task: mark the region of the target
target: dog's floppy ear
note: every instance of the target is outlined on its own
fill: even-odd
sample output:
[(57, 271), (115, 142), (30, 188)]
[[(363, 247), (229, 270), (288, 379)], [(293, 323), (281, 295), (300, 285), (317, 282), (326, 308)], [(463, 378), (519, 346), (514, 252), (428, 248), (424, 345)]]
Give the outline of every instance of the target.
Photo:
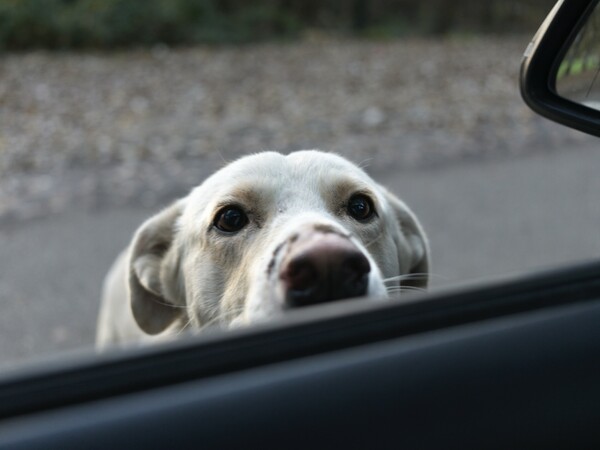
[(161, 332), (185, 314), (185, 310), (181, 302), (180, 284), (177, 279), (179, 256), (173, 246), (173, 242), (176, 223), (183, 210), (184, 202), (180, 200), (143, 223), (137, 231), (133, 239), (130, 252), (129, 267), (129, 290), (132, 312), (137, 323), (144, 332), (153, 335)]
[[(430, 260), (430, 254), (429, 243), (421, 225), (412, 211), (402, 201), (382, 187), (385, 196), (392, 209), (401, 231), (405, 238), (408, 244), (410, 252), (408, 256), (409, 274), (414, 275), (401, 281), (401, 286), (421, 288), (427, 288), (429, 280)], [(399, 255), (399, 262), (407, 258), (407, 255)], [(398, 245), (398, 250), (401, 251), (405, 250), (403, 245)]]

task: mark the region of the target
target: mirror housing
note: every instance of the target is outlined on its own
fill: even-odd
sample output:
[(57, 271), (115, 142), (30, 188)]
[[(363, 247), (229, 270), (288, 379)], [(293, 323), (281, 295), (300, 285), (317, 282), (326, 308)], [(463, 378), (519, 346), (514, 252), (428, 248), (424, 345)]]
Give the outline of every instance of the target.
[(596, 136), (600, 136), (600, 111), (568, 99), (559, 95), (556, 89), (556, 82), (561, 63), (574, 40), (598, 4), (600, 0), (559, 0), (541, 26), (526, 50), (521, 64), (520, 83), (521, 95), (528, 106), (541, 115), (559, 123)]

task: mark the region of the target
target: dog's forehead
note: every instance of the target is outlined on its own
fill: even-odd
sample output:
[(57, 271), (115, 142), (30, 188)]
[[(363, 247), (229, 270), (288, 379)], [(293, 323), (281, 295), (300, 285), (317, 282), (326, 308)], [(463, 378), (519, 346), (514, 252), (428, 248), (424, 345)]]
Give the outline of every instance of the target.
[(258, 177), (269, 178), (290, 177), (304, 179), (311, 176), (315, 178), (321, 178), (327, 174), (341, 171), (357, 175), (364, 174), (357, 166), (345, 159), (335, 154), (312, 150), (305, 150), (284, 155), (274, 152), (265, 152), (252, 155), (240, 159), (221, 170), (237, 178), (254, 178)]
[(314, 150), (305, 150), (284, 155), (274, 152), (264, 152), (244, 157), (223, 168), (207, 179), (199, 188), (203, 195), (213, 198), (219, 195), (225, 195), (242, 190), (271, 190), (276, 193), (289, 189), (297, 190), (301, 186), (310, 192), (318, 192), (325, 186), (353, 181), (371, 184), (368, 175), (354, 164), (337, 155)]

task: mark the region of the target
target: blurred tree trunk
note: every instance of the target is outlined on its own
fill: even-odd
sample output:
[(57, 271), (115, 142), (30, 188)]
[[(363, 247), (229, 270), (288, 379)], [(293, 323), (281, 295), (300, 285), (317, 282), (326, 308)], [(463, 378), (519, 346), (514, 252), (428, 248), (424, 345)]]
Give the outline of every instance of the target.
[(437, 35), (443, 35), (448, 33), (452, 29), (454, 24), (455, 10), (460, 8), (460, 2), (456, 2), (445, 0), (430, 0), (426, 1), (418, 2), (419, 6), (419, 18), (430, 34)]
[(366, 29), (370, 24), (370, 16), (369, 5), (368, 0), (354, 0), (352, 8), (352, 27), (355, 32), (360, 32)]

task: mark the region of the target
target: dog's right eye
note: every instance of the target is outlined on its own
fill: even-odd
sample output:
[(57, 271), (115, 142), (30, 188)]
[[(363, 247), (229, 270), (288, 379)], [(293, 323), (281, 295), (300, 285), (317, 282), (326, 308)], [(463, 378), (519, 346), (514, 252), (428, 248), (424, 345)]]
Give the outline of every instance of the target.
[(248, 218), (244, 211), (238, 207), (234, 206), (228, 206), (221, 209), (216, 215), (213, 223), (215, 227), (221, 231), (231, 233), (241, 230), (248, 222)]
[(348, 214), (356, 220), (362, 222), (368, 221), (375, 213), (375, 211), (372, 200), (367, 196), (363, 194), (354, 194), (350, 199), (348, 203), (347, 208)]

